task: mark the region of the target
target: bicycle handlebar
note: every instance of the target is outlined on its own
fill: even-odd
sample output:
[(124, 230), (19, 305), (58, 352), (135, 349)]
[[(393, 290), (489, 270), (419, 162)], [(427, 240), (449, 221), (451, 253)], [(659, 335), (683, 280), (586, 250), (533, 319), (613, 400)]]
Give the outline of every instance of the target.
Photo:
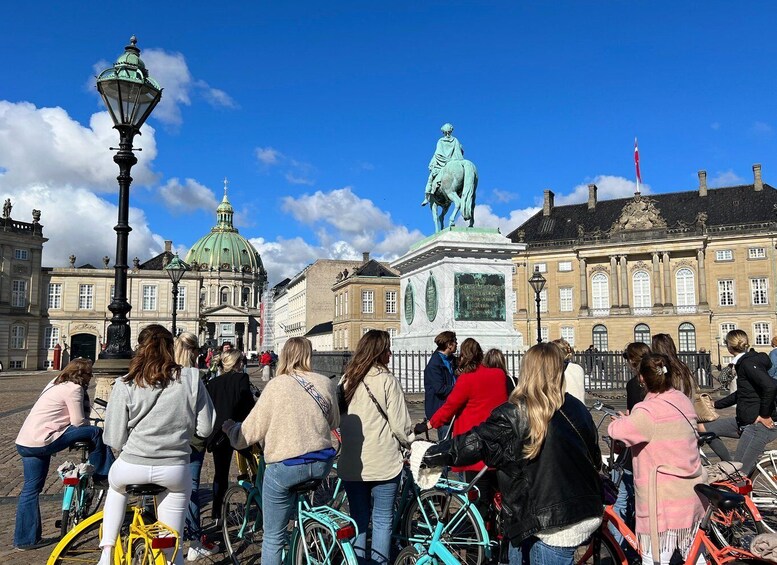
[(108, 404), (106, 400), (100, 398), (96, 398), (92, 401), (99, 406), (104, 407), (102, 408), (107, 408)]
[(604, 404), (600, 401), (595, 401), (590, 410), (594, 410), (603, 412), (607, 415), (612, 416), (617, 416), (618, 414), (617, 410), (612, 406)]

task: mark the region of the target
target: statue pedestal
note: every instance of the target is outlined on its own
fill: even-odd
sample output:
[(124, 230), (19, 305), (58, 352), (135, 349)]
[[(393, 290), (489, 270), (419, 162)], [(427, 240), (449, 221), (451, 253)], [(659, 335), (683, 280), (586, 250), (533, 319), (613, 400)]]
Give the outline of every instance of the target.
[(496, 229), (484, 228), (453, 228), (444, 230), (418, 242), (403, 256), (391, 263), (400, 272), (401, 302), (402, 309), (400, 334), (392, 339), (392, 348), (396, 351), (426, 351), (435, 349), (434, 339), (440, 332), (448, 330), (456, 332), (459, 344), (469, 337), (477, 339), (484, 351), (494, 347), (507, 351), (523, 349), (522, 336), (514, 329), (513, 316), (515, 303), (512, 283), (513, 269), (513, 257), (525, 250), (525, 245), (513, 243)]
[(126, 375), (129, 369), (130, 359), (100, 359), (98, 358), (93, 365), (93, 373), (95, 380), (95, 397), (108, 401), (116, 378)]

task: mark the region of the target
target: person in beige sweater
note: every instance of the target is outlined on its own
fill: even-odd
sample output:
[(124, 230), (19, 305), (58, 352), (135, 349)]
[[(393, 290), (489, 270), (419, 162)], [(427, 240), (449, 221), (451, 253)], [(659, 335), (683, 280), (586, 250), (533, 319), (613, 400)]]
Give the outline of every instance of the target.
[(262, 494), (263, 526), (262, 565), (281, 565), (282, 551), (287, 542), (287, 525), (294, 509), (294, 495), (289, 491), (292, 487), (309, 480), (327, 477), (337, 452), (333, 447), (331, 431), (338, 427), (340, 418), (335, 383), (326, 377), (311, 371), (312, 346), (308, 338), (296, 337), (287, 341), (280, 355), (277, 376), (268, 383), (256, 404), (242, 424), (228, 420), (224, 422), (222, 429), (237, 450), (259, 443), (263, 449), (266, 465)]
[(343, 481), (349, 502), (351, 514), (359, 529), (355, 545), (357, 557), (366, 561), (367, 526), (372, 518), (371, 562), (381, 565), (387, 564), (390, 547), (393, 507), (403, 463), (402, 447), (408, 447), (412, 439), (412, 423), (399, 382), (387, 368), (391, 353), (389, 333), (379, 330), (370, 330), (362, 336), (343, 377), (347, 413), (342, 416), (341, 430), (342, 446), (338, 466), (338, 474)]

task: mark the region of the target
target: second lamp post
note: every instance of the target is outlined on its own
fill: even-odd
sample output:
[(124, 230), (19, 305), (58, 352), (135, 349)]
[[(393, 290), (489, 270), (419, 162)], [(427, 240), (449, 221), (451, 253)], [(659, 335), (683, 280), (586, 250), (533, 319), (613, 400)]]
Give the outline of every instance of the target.
[(528, 281), (535, 293), (537, 321), (537, 343), (542, 343), (541, 320), (541, 293), (546, 283), (546, 279), (541, 274), (537, 265), (532, 276)]
[(172, 282), (172, 294), (173, 298), (172, 311), (172, 333), (175, 338), (177, 335), (177, 330), (176, 323), (178, 295), (179, 293), (178, 286), (180, 281), (185, 273), (190, 270), (189, 265), (180, 259), (176, 253), (169, 264), (164, 267), (164, 269)]

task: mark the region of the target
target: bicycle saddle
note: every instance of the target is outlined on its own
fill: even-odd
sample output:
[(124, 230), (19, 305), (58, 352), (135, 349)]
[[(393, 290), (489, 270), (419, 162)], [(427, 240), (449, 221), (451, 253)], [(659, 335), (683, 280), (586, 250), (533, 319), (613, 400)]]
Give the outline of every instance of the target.
[(316, 490), (321, 483), (323, 479), (312, 479), (293, 486), (288, 490), (291, 492), (296, 494), (300, 494), (305, 493)]
[(717, 434), (713, 432), (699, 432), (699, 445), (707, 444), (713, 440), (718, 438)]
[(139, 496), (155, 496), (167, 490), (166, 487), (154, 484), (130, 484), (125, 486), (125, 491), (127, 494)]
[(80, 450), (85, 448), (90, 451), (94, 449), (94, 444), (89, 441), (77, 441), (69, 446), (69, 451)]
[(725, 511), (732, 510), (744, 503), (744, 496), (725, 490), (719, 489), (709, 485), (703, 484), (696, 484), (693, 489), (698, 493), (708, 499), (710, 503), (715, 507)]

